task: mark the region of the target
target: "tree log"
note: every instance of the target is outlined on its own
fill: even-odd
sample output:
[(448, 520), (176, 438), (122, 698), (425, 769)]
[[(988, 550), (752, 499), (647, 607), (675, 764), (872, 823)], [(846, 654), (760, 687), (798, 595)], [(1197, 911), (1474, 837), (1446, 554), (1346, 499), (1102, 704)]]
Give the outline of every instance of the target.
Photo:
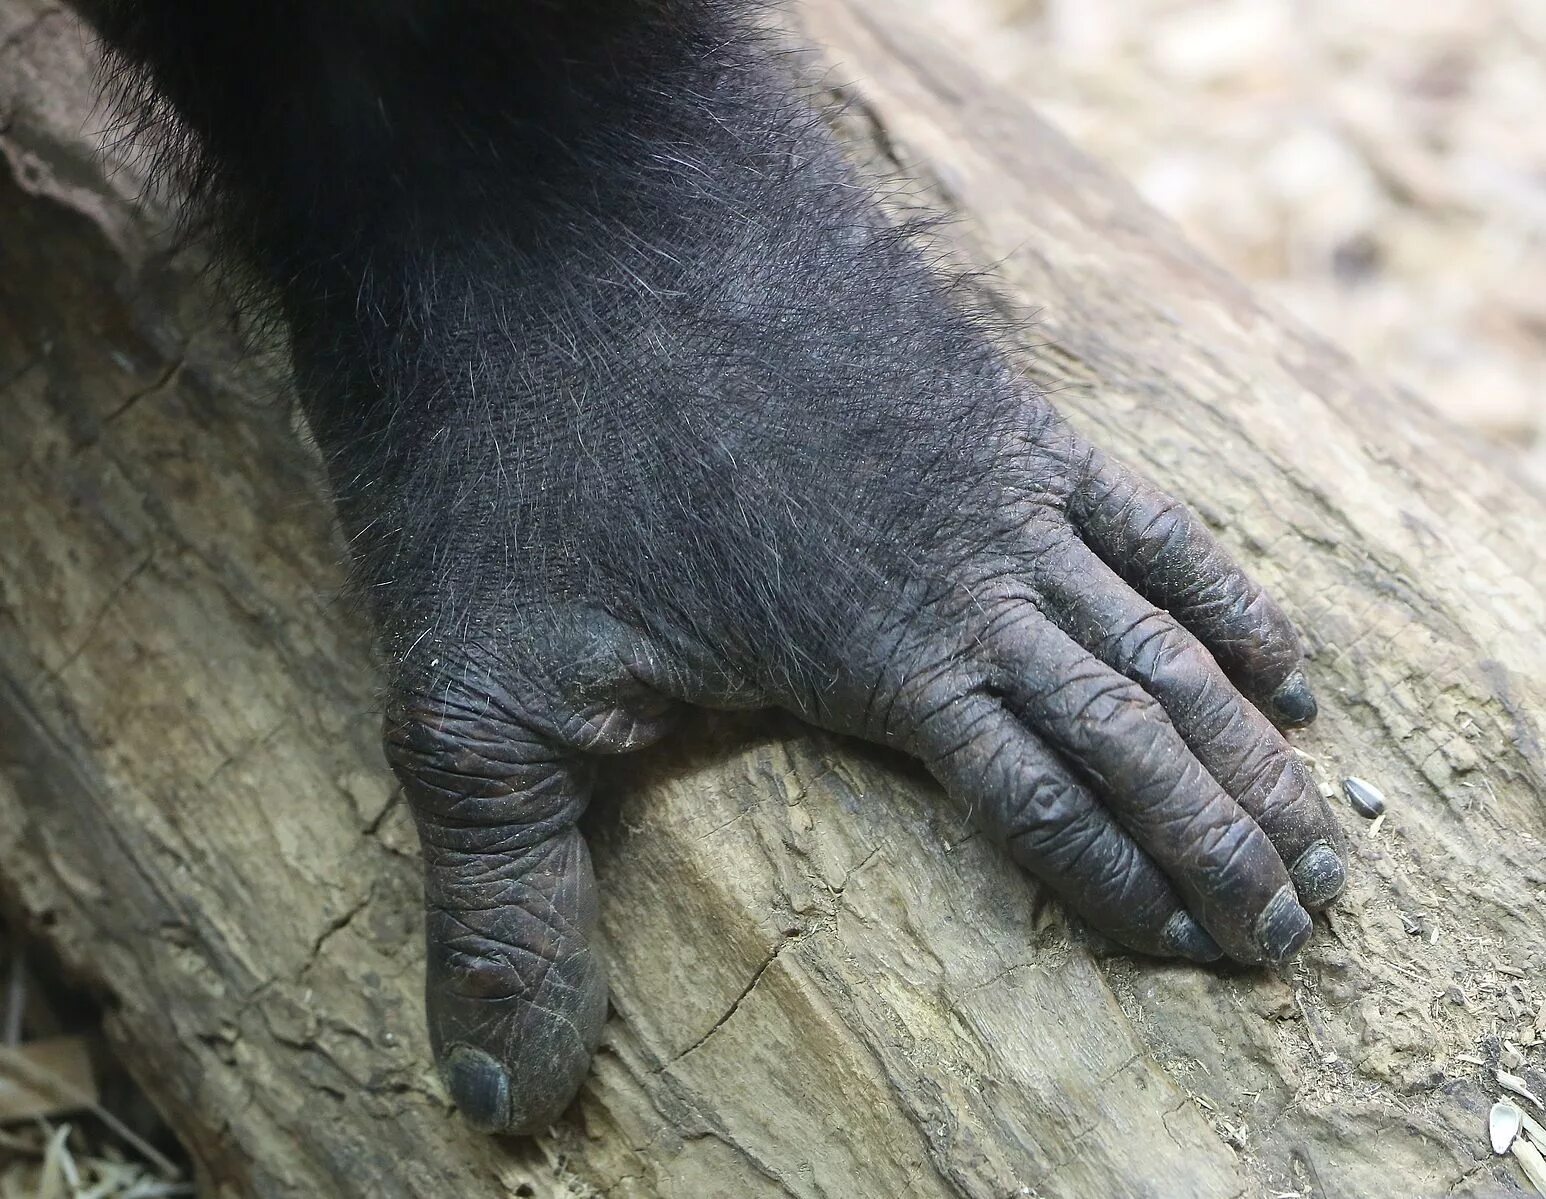
[(881, 0), (810, 0), (802, 19), (852, 101), (842, 121), (857, 156), (901, 168), (960, 220), (948, 234), (968, 260), (993, 265), (998, 294), (1041, 313), (1025, 369), (1092, 435), (1196, 507), (1283, 602), (1308, 637), (1323, 716), (1296, 740), (1329, 795), (1349, 773), (1374, 781), (1391, 799), (1377, 828), (1337, 801), (1353, 845), (1351, 886), (1287, 976), (1156, 964), (1112, 953), (1069, 922), (906, 761), (769, 716), (704, 718), (670, 747), (618, 762), (590, 815), (615, 1009), (590, 1082), (558, 1128), (530, 1142), (487, 1140), (458, 1124), (433, 1073), (421, 1015), (421, 905), (413, 831), (381, 760), (368, 635), (340, 594), (342, 555), (314, 458), (278, 401), (283, 372), (239, 345), (192, 249), (170, 252), (158, 203), (131, 204), (139, 174), (98, 149), (106, 116), (94, 100), (91, 39), (50, 0), (0, 0), (0, 461), (7, 487), (0, 567), (0, 869), (8, 902), (103, 999), (114, 1045), (193, 1153), (209, 1195), (841, 1197), (1492, 1195), (1522, 1193), (1510, 1163), (1489, 1154), (1484, 1127), (1500, 1049), (1545, 1094), (1536, 1024), (1546, 1025), (1546, 811), (1541, 802), (1546, 663), (1546, 499), (1524, 488), (1411, 397), (1396, 396), (1204, 260), (1130, 191)]

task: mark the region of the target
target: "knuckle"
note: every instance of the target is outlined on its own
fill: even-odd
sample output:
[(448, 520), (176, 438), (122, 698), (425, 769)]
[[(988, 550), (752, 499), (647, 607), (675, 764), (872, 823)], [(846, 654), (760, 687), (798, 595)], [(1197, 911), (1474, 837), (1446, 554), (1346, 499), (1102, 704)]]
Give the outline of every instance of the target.
[(1097, 448), (1086, 443), (1082, 487), (1077, 499), (1074, 517), (1083, 526), (1094, 525), (1111, 532), (1112, 515), (1123, 511), (1129, 506), (1135, 483), (1134, 475)]
[[(540, 987), (551, 966), (551, 956), (544, 951), (544, 929), (511, 929), (498, 938), (465, 932), (443, 940), (432, 964), (436, 983), (450, 995), (476, 1001), (497, 1002), (529, 995)], [(524, 924), (534, 923), (529, 913), (520, 913)]]
[(1030, 847), (1043, 848), (1053, 839), (1086, 840), (1094, 830), (1089, 818), (1093, 813), (1088, 797), (1072, 780), (1045, 777), (1033, 780), (1010, 793), (1002, 809), (1003, 835), (1007, 841), (1022, 843)]
[(587, 792), (577, 775), (576, 755), (621, 753), (656, 741), (674, 724), (678, 705), (648, 684), (655, 664), (609, 626), (592, 621), (549, 619), (540, 630), (516, 643), (480, 641), (423, 648), (401, 661), (386, 704), (383, 739), (386, 756), (421, 816), (445, 824), (516, 824), (557, 828), (577, 817)]
[(1086, 901), (1098, 894), (1107, 894), (1123, 885), (1121, 875), (1128, 865), (1131, 843), (1113, 833), (1112, 825), (1101, 819), (1093, 805), (1084, 802), (1060, 818), (1049, 816), (1029, 822), (1007, 842), (1013, 854), (1030, 861), (1042, 876), (1062, 881), (1064, 890), (1083, 896)]
[(1302, 765), (1287, 749), (1269, 748), (1257, 755), (1245, 768), (1239, 787), (1241, 793), (1250, 793), (1262, 797), (1259, 806), (1267, 819), (1286, 811), (1306, 794), (1309, 784), (1309, 779)]
[(584, 789), (572, 786), (567, 763), (504, 680), (510, 677), (481, 654), (463, 654), (454, 659), (436, 658), (430, 670), (411, 673), (393, 689), (385, 712), (383, 742), (386, 758), (402, 783), (427, 838), (455, 830), (457, 844), (470, 850), (474, 830), (484, 830), (474, 838), (485, 852), (511, 848), (503, 839), (518, 835), (528, 843), (574, 822), (584, 805)]
[[(931, 611), (908, 609), (893, 619), (879, 643), (871, 646), (854, 672), (862, 680), (860, 701), (852, 704), (847, 722), (855, 732), (889, 742), (922, 747), (962, 741), (956, 726), (972, 722), (973, 697), (980, 696), (984, 673), (968, 662), (961, 646)], [(921, 751), (926, 757), (941, 758), (946, 750)]]
[(1089, 738), (1118, 737), (1124, 739), (1163, 736), (1172, 730), (1170, 719), (1160, 702), (1136, 682), (1126, 678), (1105, 676), (1088, 680), (1071, 699), (1066, 718), (1076, 733)]
[(919, 683), (903, 685), (898, 694), (899, 714), (913, 738), (924, 744), (943, 745), (950, 742), (963, 743), (977, 740), (985, 720), (993, 713), (995, 706), (985, 700), (978, 680), (970, 676), (958, 676), (950, 662), (926, 666), (920, 672), (924, 677)]
[(1193, 518), (1185, 506), (1164, 492), (1145, 486), (1137, 489), (1129, 498), (1127, 519), (1138, 564), (1146, 571), (1162, 570), (1174, 563), (1190, 541)]
[(531, 896), (590, 895), (590, 876), (579, 847), (579, 833), (571, 832), (525, 853), (458, 855), (452, 861), (431, 854), (431, 868), (426, 875), (426, 900), (430, 913), (432, 971), (438, 986), (468, 999), (496, 1001), (551, 989), (575, 972), (577, 956), (587, 953), (583, 929), (590, 922), (584, 912), (561, 911), (551, 902), (531, 902)]
[(1247, 716), (1240, 696), (1222, 672), (1215, 659), (1201, 645), (1172, 615), (1157, 610), (1136, 620), (1117, 637), (1115, 659), (1123, 673), (1135, 679), (1156, 696), (1168, 710), (1205, 738), (1211, 739), (1228, 735)]
[(1267, 797), (1263, 811), (1258, 821), (1274, 844), (1294, 848), (1318, 839), (1327, 840), (1334, 848), (1342, 844), (1342, 830), (1325, 799), (1298, 759), (1286, 755), (1288, 760)]
[(1125, 673), (1141, 678), (1201, 674), (1206, 672), (1205, 656), (1195, 641), (1173, 616), (1159, 609), (1151, 609), (1129, 623), (1111, 638), (1113, 653)]
[(1276, 854), (1257, 825), (1243, 814), (1231, 819), (1220, 819), (1212, 823), (1197, 843), (1196, 865), (1191, 874), (1193, 883), (1206, 898), (1215, 903), (1224, 904), (1233, 896), (1261, 889), (1254, 885), (1272, 873), (1280, 873), (1282, 868)]
[(1265, 593), (1237, 567), (1229, 563), (1224, 586), (1219, 602), (1217, 622), (1229, 627), (1242, 630), (1244, 636), (1265, 642), (1284, 632)]

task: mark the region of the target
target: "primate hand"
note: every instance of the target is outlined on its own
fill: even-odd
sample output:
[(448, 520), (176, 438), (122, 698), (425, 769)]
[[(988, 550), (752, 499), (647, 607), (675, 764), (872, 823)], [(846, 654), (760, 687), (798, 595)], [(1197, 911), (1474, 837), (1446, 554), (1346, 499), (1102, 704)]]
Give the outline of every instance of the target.
[[(656, 742), (686, 706), (783, 708), (814, 724), (913, 754), (1018, 862), (1109, 938), (1148, 955), (1282, 965), (1344, 884), (1335, 821), (1277, 729), (1314, 718), (1295, 631), (1186, 509), (1082, 440), (1004, 360), (996, 332), (940, 279), (916, 239), (888, 223), (732, 4), (685, 0), (544, 5), (457, 3), (283, 5), (307, 30), (272, 28), (232, 8), (107, 1), (113, 42), (184, 115), (228, 250), (279, 300), (308, 420), (323, 449), (390, 667), (385, 749), (416, 815), (426, 862), (429, 1027), (453, 1097), (477, 1127), (529, 1133), (550, 1123), (580, 1086), (606, 1014), (604, 970), (592, 946), (596, 884), (576, 821), (587, 804), (595, 760)], [(337, 68), (306, 48), (340, 46), (351, 29), (361, 42)]]
[(430, 1024), (456, 1100), (479, 1127), (533, 1131), (553, 1119), (583, 1077), (606, 1012), (604, 972), (589, 943), (597, 905), (588, 854), (574, 822), (586, 805), (593, 760), (655, 742), (684, 706), (779, 706), (815, 724), (915, 754), (1015, 859), (1103, 933), (1146, 954), (1281, 964), (1310, 936), (1310, 915), (1343, 888), (1335, 825), (1315, 787), (1271, 722), (1302, 724), (1315, 714), (1294, 630), (1185, 509), (1084, 442), (1002, 360), (982, 324), (949, 303), (911, 245), (838, 190), (836, 161), (775, 189), (723, 146), (704, 153), (705, 195), (668, 238), (595, 218), (553, 245), (484, 248), (426, 271), (438, 289), (419, 311), (414, 383), (397, 383), (388, 423), (334, 438), (339, 489), (396, 664), (387, 748), (416, 813), (427, 860)]

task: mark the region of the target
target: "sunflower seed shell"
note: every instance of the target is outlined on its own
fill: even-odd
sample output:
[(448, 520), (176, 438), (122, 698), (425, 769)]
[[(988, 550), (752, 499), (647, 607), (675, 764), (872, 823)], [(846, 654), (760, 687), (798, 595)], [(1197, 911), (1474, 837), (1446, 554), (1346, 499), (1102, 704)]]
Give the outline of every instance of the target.
[(1380, 790), (1366, 781), (1355, 777), (1348, 777), (1343, 780), (1343, 789), (1351, 805), (1358, 814), (1368, 819), (1374, 819), (1386, 810), (1385, 798)]

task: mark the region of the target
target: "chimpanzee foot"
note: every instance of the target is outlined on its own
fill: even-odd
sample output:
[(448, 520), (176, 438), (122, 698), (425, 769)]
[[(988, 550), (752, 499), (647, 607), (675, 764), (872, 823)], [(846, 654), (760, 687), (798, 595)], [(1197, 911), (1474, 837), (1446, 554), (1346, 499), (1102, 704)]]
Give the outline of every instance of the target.
[(766, 706), (913, 753), (1021, 864), (1112, 938), (1147, 954), (1283, 964), (1344, 884), (1336, 823), (1278, 731), (1315, 717), (1298, 640), (1281, 612), (1184, 509), (1083, 442), (1010, 366), (992, 320), (937, 275), (934, 253), (889, 221), (787, 76), (785, 59), (740, 2), (506, 3), (189, 4), (182, 0), (114, 0), (90, 5), (125, 71), (154, 91), (131, 128), (179, 113), (159, 160), (186, 162), (225, 251), (283, 316), (305, 418), (329, 468), (339, 515), (391, 665), (385, 747), (417, 818), (426, 863), (429, 1028), (451, 1094), (478, 1128), (530, 1132), (552, 1120), (579, 1086), (606, 1012), (590, 860), (575, 824), (588, 799), (593, 760), (659, 739), (682, 704)]
[[(1298, 638), (1279, 609), (1183, 507), (1097, 453), (1045, 411), (1031, 422), (1041, 440), (1028, 454), (1040, 484), (997, 494), (1014, 519), (982, 516), (968, 504), (954, 530), (928, 523), (907, 533), (914, 576), (868, 593), (858, 609), (823, 576), (800, 577), (800, 546), (782, 547), (802, 602), (823, 612), (807, 676), (790, 675), (785, 654), (746, 658), (747, 638), (661, 635), (670, 621), (534, 606), (476, 638), (420, 641), (399, 672), (387, 721), (387, 753), (413, 807), (425, 853), (429, 951), (428, 1006), (433, 1041), (452, 1095), (472, 1123), (483, 1129), (531, 1133), (554, 1119), (582, 1081), (607, 1010), (603, 971), (589, 942), (597, 913), (590, 859), (575, 824), (589, 797), (593, 757), (641, 748), (664, 736), (684, 703), (716, 703), (729, 679), (758, 702), (784, 706), (821, 725), (899, 747), (918, 757), (1014, 859), (1106, 935), (1147, 955), (1283, 965), (1311, 935), (1310, 912), (1331, 902), (1344, 886), (1339, 831), (1325, 803), (1264, 710), (1291, 724), (1313, 715)], [(714, 611), (709, 598), (689, 595), (682, 610)]]

